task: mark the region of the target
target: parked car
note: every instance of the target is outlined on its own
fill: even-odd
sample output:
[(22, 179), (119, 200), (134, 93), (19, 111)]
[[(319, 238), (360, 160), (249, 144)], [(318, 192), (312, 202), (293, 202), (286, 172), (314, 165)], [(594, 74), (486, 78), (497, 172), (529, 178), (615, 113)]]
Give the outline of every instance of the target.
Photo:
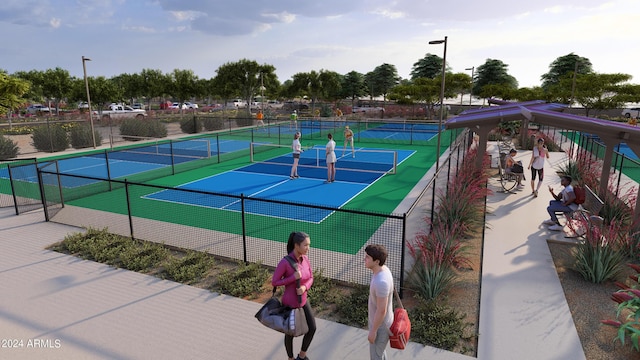
[(28, 114), (48, 113), (50, 111), (49, 107), (45, 106), (41, 104), (32, 104), (28, 106), (26, 110)]
[(288, 101), (283, 104), (282, 109), (290, 111), (294, 110), (303, 111), (301, 110), (306, 110), (310, 109), (308, 104), (291, 101)]
[(169, 109), (174, 109), (172, 110), (179, 109), (185, 109), (187, 108), (185, 104), (181, 104), (177, 102), (173, 102), (168, 108)]
[(622, 115), (626, 118), (640, 118), (640, 107), (636, 107), (634, 108), (627, 108), (622, 110)]
[(140, 103), (135, 103), (130, 106), (134, 109), (138, 109), (145, 110), (145, 108), (146, 108), (144, 104)]
[(88, 109), (89, 107), (89, 106), (88, 102), (81, 102), (79, 103), (77, 108), (80, 109)]
[(169, 109), (172, 104), (170, 101), (162, 101), (159, 106), (161, 110), (164, 110)]
[(198, 109), (198, 105), (194, 103), (189, 102), (185, 102), (183, 105), (183, 108), (190, 109)]
[(284, 107), (282, 106), (284, 105), (277, 100), (268, 100), (266, 105), (268, 108), (277, 109)]
[(247, 107), (247, 102), (241, 99), (232, 99), (234, 100), (230, 100), (227, 105), (228, 108), (243, 108)]

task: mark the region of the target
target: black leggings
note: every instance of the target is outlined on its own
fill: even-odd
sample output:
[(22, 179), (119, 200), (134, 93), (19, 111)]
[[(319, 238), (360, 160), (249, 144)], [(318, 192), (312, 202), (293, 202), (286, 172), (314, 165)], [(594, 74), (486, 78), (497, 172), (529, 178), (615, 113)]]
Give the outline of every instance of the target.
[[(301, 350), (305, 352), (307, 351), (314, 336), (316, 330), (316, 326), (315, 319), (308, 301), (303, 307), (309, 330), (303, 337), (303, 340)], [(286, 351), (289, 358), (293, 358), (293, 336), (285, 335), (284, 342)]]

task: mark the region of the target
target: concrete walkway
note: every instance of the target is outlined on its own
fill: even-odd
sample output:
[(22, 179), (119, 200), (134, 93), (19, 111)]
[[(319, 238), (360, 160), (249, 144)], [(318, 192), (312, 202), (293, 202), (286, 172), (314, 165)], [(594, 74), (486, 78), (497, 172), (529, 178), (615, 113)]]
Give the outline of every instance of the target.
[[(55, 223), (46, 223), (41, 211), (15, 216), (12, 208), (0, 209), (0, 340), (0, 359), (286, 359), (282, 336), (258, 324), (253, 316), (260, 304), (191, 287), (45, 250), (47, 246), (80, 229)], [(489, 213), (484, 249), (478, 356), (482, 360), (585, 359), (584, 355), (545, 240), (552, 237), (562, 240), (562, 235), (553, 234), (540, 224), (547, 216), (545, 211), (549, 198), (546, 183), (559, 187), (559, 180), (551, 168), (565, 158), (563, 153), (553, 153), (540, 197), (532, 198), (529, 187), (514, 194), (495, 193), (488, 200)], [(307, 356), (314, 360), (351, 359), (368, 359), (367, 331), (318, 319), (318, 330)], [(388, 350), (391, 359), (434, 359), (439, 360), (474, 359), (470, 357), (411, 343), (405, 351)], [(298, 350), (302, 338), (296, 338), (293, 346)], [(519, 154), (527, 165), (529, 153)], [(491, 187), (498, 191), (499, 183), (491, 182)]]

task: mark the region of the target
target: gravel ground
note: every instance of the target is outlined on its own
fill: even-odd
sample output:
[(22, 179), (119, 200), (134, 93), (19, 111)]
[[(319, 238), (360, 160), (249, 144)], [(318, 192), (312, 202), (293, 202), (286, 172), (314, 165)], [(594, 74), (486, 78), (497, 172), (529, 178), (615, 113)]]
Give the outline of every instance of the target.
[[(617, 329), (601, 324), (601, 320), (610, 319), (615, 320), (616, 312), (616, 303), (610, 299), (611, 294), (619, 289), (610, 281), (600, 284), (593, 284), (583, 279), (581, 275), (571, 269), (571, 263), (573, 259), (571, 252), (572, 246), (562, 244), (550, 243), (549, 246), (571, 313), (588, 360), (633, 359), (640, 359), (640, 354), (632, 349), (628, 343), (624, 346), (618, 341), (613, 342), (617, 334)], [(625, 282), (634, 271), (625, 266), (622, 274), (618, 276), (617, 281)]]

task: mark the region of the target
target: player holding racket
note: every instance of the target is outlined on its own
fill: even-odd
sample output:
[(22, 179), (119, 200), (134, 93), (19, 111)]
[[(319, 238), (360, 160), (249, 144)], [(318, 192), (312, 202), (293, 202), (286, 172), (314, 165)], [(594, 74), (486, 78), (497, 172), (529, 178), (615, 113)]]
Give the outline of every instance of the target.
[(348, 142), (350, 144), (352, 152), (352, 157), (355, 158), (354, 141), (354, 136), (353, 131), (348, 127), (350, 126), (346, 125), (344, 131), (344, 146), (342, 155), (343, 157), (347, 147)]
[(293, 159), (293, 165), (291, 170), (290, 179), (295, 179), (299, 178), (299, 176), (297, 171), (300, 155), (303, 150), (302, 149), (301, 145), (300, 140), (299, 141), (301, 135), (299, 131), (294, 134), (294, 139), (292, 143)]

